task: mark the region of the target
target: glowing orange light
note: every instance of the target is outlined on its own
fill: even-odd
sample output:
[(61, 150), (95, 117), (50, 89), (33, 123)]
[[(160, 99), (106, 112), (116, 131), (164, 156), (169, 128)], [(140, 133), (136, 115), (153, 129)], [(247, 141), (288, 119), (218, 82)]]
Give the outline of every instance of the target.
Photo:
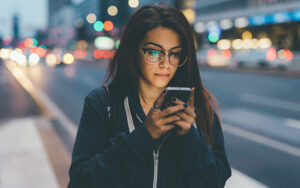
[(208, 57), (215, 56), (217, 55), (217, 50), (215, 49), (209, 49), (207, 53)]
[(87, 57), (87, 51), (82, 49), (77, 49), (73, 51), (73, 54), (76, 59), (83, 59)]
[(285, 58), (290, 61), (291, 60), (293, 59), (293, 54), (290, 50), (286, 49), (284, 51)]
[(24, 42), (25, 47), (27, 48), (31, 48), (33, 45), (33, 40), (30, 38), (26, 38)]
[(104, 55), (103, 51), (102, 51), (98, 49), (96, 49), (95, 51), (94, 49), (93, 55), (95, 59), (101, 59)]
[(277, 56), (277, 52), (275, 48), (269, 48), (266, 55), (266, 59), (267, 61), (271, 61), (275, 60)]
[(30, 52), (33, 53), (37, 54), (39, 57), (45, 57), (46, 53), (46, 50), (44, 48), (40, 47), (35, 47), (31, 49)]
[(114, 27), (112, 22), (110, 21), (105, 21), (104, 24), (104, 30), (109, 31), (111, 31), (113, 28)]
[(232, 54), (230, 50), (223, 50), (222, 53), (222, 55), (224, 58), (229, 60), (230, 59)]

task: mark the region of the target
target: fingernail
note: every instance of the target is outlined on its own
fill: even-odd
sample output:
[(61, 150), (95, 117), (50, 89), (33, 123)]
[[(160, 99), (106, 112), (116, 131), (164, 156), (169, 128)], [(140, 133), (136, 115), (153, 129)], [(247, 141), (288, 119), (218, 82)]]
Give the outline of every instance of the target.
[(174, 102), (176, 102), (176, 98), (174, 97), (173, 97), (170, 99)]
[(187, 104), (186, 104), (183, 105), (185, 109), (187, 106)]

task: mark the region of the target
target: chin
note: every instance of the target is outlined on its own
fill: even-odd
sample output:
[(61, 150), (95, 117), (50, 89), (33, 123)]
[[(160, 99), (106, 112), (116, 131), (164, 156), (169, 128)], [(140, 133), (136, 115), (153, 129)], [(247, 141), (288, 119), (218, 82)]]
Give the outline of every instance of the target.
[(167, 87), (168, 83), (169, 82), (154, 82), (156, 83), (152, 83), (152, 85), (158, 87), (159, 88), (163, 88)]

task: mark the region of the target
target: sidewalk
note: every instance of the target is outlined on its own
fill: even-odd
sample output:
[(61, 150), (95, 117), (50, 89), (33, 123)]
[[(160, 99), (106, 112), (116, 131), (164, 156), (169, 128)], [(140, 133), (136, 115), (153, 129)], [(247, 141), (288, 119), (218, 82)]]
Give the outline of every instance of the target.
[(13, 119), (0, 122), (0, 188), (63, 188), (67, 187), (68, 181), (68, 171), (70, 163), (70, 156), (57, 134), (50, 123), (50, 121), (43, 117), (29, 117), (27, 118)]

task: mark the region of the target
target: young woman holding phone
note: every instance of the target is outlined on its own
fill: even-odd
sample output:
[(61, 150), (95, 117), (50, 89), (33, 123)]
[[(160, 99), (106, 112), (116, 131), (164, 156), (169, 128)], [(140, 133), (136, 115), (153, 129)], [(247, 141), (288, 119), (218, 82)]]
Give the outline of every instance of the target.
[[(181, 11), (169, 5), (162, 3), (156, 3), (141, 7), (132, 16), (128, 22), (122, 34), (119, 47), (109, 66), (107, 77), (104, 83), (107, 87), (109, 92), (103, 87), (97, 88), (90, 92), (86, 98), (72, 154), (72, 163), (69, 171), (70, 179), (69, 187), (98, 188), (197, 188), (201, 187), (210, 188), (224, 187), (226, 181), (231, 175), (231, 169), (228, 162), (224, 146), (224, 140), (220, 121), (213, 107), (216, 107), (214, 97), (202, 84), (199, 70), (196, 60), (195, 41), (191, 27)], [(187, 104), (177, 98), (172, 99), (174, 105), (161, 109), (166, 93), (166, 87), (187, 87), (192, 89)], [(107, 107), (111, 107), (111, 113), (107, 115)]]

